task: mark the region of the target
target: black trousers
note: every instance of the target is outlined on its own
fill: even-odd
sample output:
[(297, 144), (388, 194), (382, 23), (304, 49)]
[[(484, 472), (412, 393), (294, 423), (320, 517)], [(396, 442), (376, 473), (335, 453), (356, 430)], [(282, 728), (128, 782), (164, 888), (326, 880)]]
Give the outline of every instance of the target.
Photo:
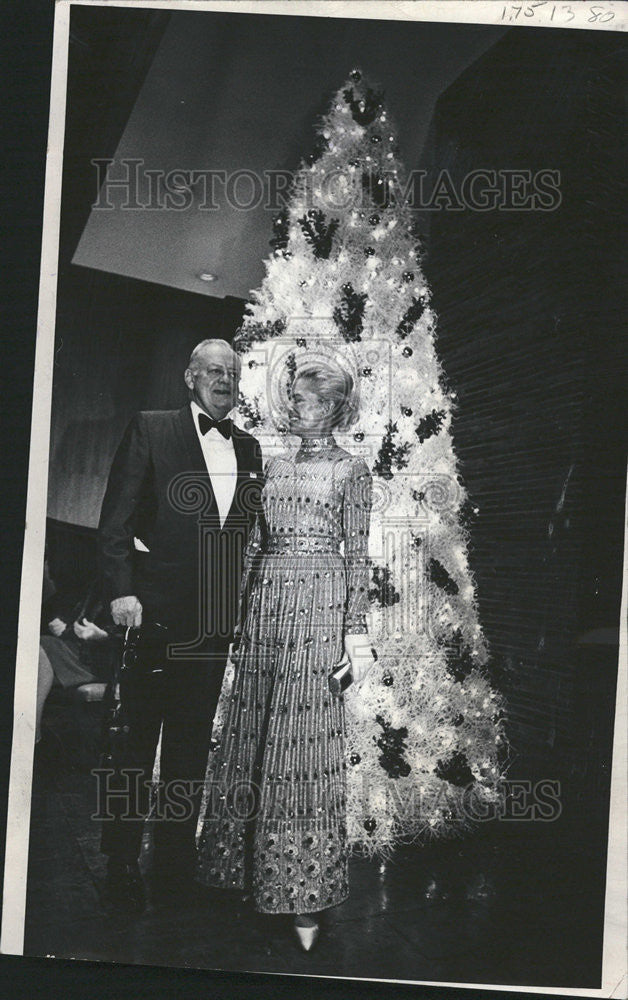
[(185, 867), (193, 864), (195, 857), (195, 836), (208, 757), (212, 726), (225, 669), (229, 643), (219, 640), (203, 660), (166, 662), (162, 674), (142, 674), (131, 670), (122, 672), (120, 695), (130, 730), (122, 752), (116, 760), (113, 774), (101, 771), (98, 776), (98, 813), (102, 821), (101, 852), (127, 862), (135, 861), (141, 852), (144, 823), (148, 810), (156, 749), (162, 725), (159, 783), (155, 809), (154, 848), (169, 864)]

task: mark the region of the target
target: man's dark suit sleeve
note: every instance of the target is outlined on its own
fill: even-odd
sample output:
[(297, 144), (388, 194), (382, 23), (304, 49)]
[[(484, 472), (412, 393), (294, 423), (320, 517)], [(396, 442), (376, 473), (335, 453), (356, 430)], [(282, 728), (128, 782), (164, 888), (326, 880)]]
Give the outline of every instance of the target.
[(138, 506), (150, 467), (150, 452), (143, 413), (138, 413), (130, 422), (114, 457), (102, 506), (98, 534), (99, 555), (102, 585), (104, 599), (109, 602), (116, 598), (134, 594), (133, 573), (133, 561), (135, 526)]

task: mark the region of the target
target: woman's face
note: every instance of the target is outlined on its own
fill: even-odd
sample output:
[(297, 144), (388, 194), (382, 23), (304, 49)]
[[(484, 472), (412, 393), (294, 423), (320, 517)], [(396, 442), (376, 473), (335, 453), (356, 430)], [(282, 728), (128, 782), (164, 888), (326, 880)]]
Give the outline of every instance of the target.
[(331, 418), (332, 403), (323, 399), (314, 390), (312, 383), (304, 378), (297, 378), (294, 383), (289, 411), (290, 429), (293, 433), (308, 436), (321, 436), (329, 433), (331, 428)]

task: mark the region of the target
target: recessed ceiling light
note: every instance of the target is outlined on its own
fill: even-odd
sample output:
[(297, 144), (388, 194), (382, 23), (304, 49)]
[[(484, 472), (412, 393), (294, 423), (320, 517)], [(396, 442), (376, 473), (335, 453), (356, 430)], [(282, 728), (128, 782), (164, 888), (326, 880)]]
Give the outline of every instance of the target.
[(217, 275), (213, 273), (209, 272), (202, 272), (197, 275), (199, 279), (205, 282), (212, 282), (217, 280)]

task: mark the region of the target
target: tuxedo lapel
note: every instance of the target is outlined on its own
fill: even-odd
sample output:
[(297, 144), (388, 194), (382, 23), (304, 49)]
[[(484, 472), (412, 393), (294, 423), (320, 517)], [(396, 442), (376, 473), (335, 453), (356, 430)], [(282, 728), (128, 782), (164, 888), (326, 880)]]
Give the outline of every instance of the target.
[(191, 408), (187, 405), (178, 411), (176, 420), (177, 436), (181, 448), (182, 466), (182, 471), (192, 473), (201, 477), (208, 491), (208, 504), (203, 516), (218, 510), (210, 477), (194, 423), (194, 418)]
[(177, 429), (187, 457), (186, 471), (204, 472), (209, 477), (202, 449), (198, 437), (194, 423), (193, 414), (189, 404), (178, 411)]

